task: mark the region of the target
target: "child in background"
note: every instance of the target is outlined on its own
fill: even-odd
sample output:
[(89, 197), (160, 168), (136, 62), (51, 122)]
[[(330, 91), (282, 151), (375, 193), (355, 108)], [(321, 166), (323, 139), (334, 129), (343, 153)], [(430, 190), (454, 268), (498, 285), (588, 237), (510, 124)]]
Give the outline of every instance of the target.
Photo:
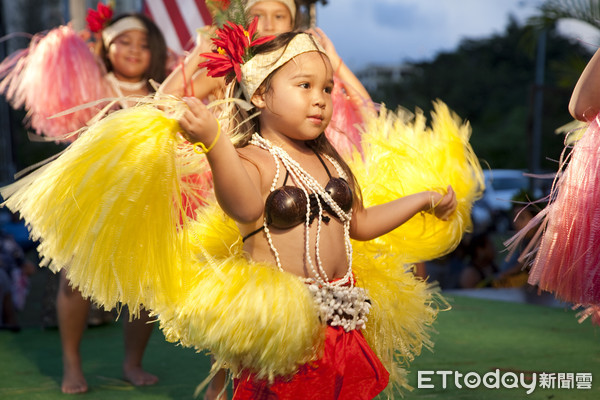
[[(126, 108), (136, 102), (124, 100), (126, 96), (145, 96), (154, 91), (150, 81), (160, 82), (166, 77), (166, 44), (161, 32), (154, 23), (142, 14), (124, 14), (113, 18), (112, 9), (100, 3), (97, 11), (91, 9), (88, 15), (88, 26), (97, 39), (97, 55), (92, 54), (88, 45), (68, 25), (53, 29), (44, 36), (37, 35), (27, 50), (6, 59), (3, 63), (7, 72), (2, 82), (2, 90), (14, 107), (24, 106), (28, 112), (30, 125), (38, 134), (47, 136), (58, 142), (72, 142), (77, 138), (76, 131), (85, 126), (98, 110), (94, 102), (107, 98), (118, 98), (119, 102), (114, 108)], [(90, 309), (90, 300), (82, 297), (81, 293), (67, 280), (65, 272), (61, 270), (56, 298), (56, 308), (63, 353), (63, 377), (61, 389), (64, 393), (81, 393), (89, 390), (81, 368), (80, 345)], [(153, 326), (145, 323), (150, 320), (146, 312), (141, 319), (124, 322), (125, 340), (125, 359), (123, 365), (123, 373), (126, 379), (135, 385), (145, 385), (157, 383), (157, 377), (142, 370), (141, 362)], [(77, 106), (81, 106), (80, 110), (55, 118), (47, 118)], [(14, 67), (17, 58), (24, 68)]]
[[(105, 64), (107, 72), (105, 78), (112, 92), (112, 96), (120, 98), (119, 106), (125, 108), (135, 103), (124, 101), (124, 96), (139, 96), (148, 95), (153, 90), (150, 81), (160, 82), (166, 77), (166, 46), (165, 41), (157, 26), (143, 14), (125, 14), (113, 18), (101, 32), (100, 56)], [(82, 393), (89, 389), (82, 370), (80, 351), (80, 346), (90, 307), (90, 300), (82, 297), (81, 293), (67, 281), (65, 272), (61, 271), (56, 303), (63, 355), (63, 378), (61, 389), (64, 393)], [(128, 316), (123, 317), (125, 353), (123, 365), (123, 376), (135, 386), (151, 385), (158, 382), (158, 377), (143, 370), (142, 363), (144, 352), (154, 327), (147, 312), (143, 311), (138, 319), (129, 320)], [(139, 268), (143, 268), (142, 261)]]

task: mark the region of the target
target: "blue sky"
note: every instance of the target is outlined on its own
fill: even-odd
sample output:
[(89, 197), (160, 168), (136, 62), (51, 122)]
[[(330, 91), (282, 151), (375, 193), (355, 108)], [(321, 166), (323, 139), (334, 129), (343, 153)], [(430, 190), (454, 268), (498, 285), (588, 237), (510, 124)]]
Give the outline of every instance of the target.
[[(317, 7), (317, 24), (330, 37), (340, 55), (351, 69), (356, 70), (372, 64), (395, 64), (407, 61), (420, 61), (431, 60), (439, 51), (453, 51), (463, 38), (475, 39), (503, 33), (511, 14), (519, 21), (524, 21), (530, 16), (536, 13), (541, 0), (328, 0), (328, 5)], [(566, 27), (570, 33), (574, 30), (570, 27)]]

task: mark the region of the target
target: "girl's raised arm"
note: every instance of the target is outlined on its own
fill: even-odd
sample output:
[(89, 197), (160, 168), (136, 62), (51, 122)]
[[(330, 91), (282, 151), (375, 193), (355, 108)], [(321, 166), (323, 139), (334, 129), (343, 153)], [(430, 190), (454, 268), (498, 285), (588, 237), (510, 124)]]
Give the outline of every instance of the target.
[[(198, 65), (202, 60), (200, 54), (208, 51), (206, 44), (200, 42), (185, 59), (183, 63), (174, 69), (158, 88), (157, 93), (162, 94), (169, 94), (178, 97), (182, 97), (192, 93), (196, 97), (202, 99), (206, 97), (213, 91), (219, 88), (223, 83), (222, 79), (208, 77), (205, 71), (199, 70)], [(191, 84), (191, 87), (186, 87)]]
[(333, 69), (340, 80), (347, 94), (355, 105), (363, 112), (372, 113), (376, 113), (374, 104), (367, 90), (360, 81), (343, 61), (337, 52), (332, 42), (320, 28), (306, 30), (315, 37), (324, 48), (331, 62)]
[(595, 117), (600, 110), (600, 49), (594, 55), (585, 68), (578, 81), (573, 91), (569, 105), (569, 111), (574, 118), (586, 122)]
[(420, 212), (432, 212), (440, 219), (445, 220), (453, 213), (457, 205), (456, 195), (451, 186), (448, 186), (447, 193), (443, 195), (437, 192), (431, 191), (425, 191), (402, 197), (393, 201), (383, 204), (366, 208), (358, 207), (353, 213), (350, 230), (350, 234), (353, 239), (360, 240), (371, 240), (389, 232), (398, 227)]
[(185, 131), (186, 138), (192, 143), (202, 142), (207, 150), (206, 154), (213, 176), (215, 195), (222, 209), (232, 218), (241, 223), (248, 223), (256, 221), (262, 214), (264, 206), (256, 176), (250, 176), (227, 135), (220, 132), (220, 127), (216, 119), (200, 100), (196, 98), (185, 98), (184, 100), (189, 107), (179, 121), (181, 126)]

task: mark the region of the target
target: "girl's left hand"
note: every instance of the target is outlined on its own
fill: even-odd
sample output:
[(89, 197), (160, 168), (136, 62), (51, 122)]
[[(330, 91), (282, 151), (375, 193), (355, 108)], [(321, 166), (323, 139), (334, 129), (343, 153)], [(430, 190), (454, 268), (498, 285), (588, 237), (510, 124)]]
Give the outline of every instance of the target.
[(200, 142), (208, 146), (215, 140), (219, 128), (218, 123), (215, 117), (206, 107), (202, 101), (194, 97), (186, 97), (182, 99), (188, 106), (183, 115), (179, 120), (180, 126), (184, 129), (183, 136), (192, 143)]
[(326, 52), (329, 58), (332, 65), (334, 71), (337, 71), (341, 63), (341, 59), (337, 53), (335, 47), (332, 42), (323, 31), (319, 28), (315, 27), (307, 30), (306, 32), (312, 35), (320, 44)]
[(442, 220), (447, 220), (455, 210), (457, 206), (456, 194), (451, 186), (449, 184), (446, 194), (442, 195), (438, 193), (434, 192), (435, 193), (432, 197), (432, 203), (435, 206), (429, 211), (432, 213), (438, 218)]

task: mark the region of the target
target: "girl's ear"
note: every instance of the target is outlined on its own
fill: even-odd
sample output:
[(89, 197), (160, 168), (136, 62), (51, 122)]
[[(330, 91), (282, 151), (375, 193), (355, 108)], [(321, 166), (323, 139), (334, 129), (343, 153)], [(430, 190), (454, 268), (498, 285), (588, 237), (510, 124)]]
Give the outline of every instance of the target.
[(251, 98), (251, 103), (256, 107), (260, 109), (265, 108), (265, 97), (264, 93), (261, 93), (255, 92)]

